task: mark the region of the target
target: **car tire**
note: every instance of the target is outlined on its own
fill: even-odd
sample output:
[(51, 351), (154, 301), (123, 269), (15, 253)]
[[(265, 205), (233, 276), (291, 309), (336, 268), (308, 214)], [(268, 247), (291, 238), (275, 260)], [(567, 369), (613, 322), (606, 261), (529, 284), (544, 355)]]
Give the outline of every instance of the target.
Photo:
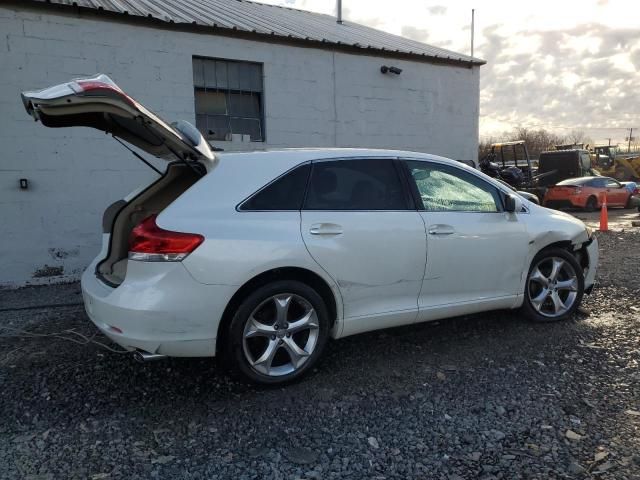
[(632, 201), (632, 196), (631, 193), (627, 199), (626, 203), (624, 207), (626, 209), (631, 209), (633, 208)]
[(299, 281), (291, 280), (280, 280), (262, 286), (246, 297), (237, 310), (231, 321), (226, 339), (225, 357), (237, 374), (251, 382), (266, 385), (282, 385), (298, 380), (317, 363), (327, 342), (331, 323), (328, 310), (321, 296), (311, 287)]
[(559, 248), (551, 248), (540, 251), (533, 259), (526, 278), (522, 311), (530, 320), (538, 322), (550, 322), (559, 321), (569, 318), (580, 305), (584, 292), (584, 283), (583, 270), (574, 256), (566, 250)]
[(595, 211), (598, 207), (597, 197), (591, 196), (587, 199), (584, 209), (587, 212), (591, 212)]

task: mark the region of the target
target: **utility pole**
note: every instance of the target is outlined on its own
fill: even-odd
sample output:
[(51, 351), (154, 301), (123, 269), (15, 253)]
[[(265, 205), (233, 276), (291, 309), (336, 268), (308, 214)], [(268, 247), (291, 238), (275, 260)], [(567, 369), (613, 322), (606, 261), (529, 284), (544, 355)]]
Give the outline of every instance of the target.
[(471, 57), (473, 57), (474, 53), (474, 23), (475, 9), (472, 9), (471, 22)]
[(611, 146), (611, 138), (608, 138), (608, 145)]
[(628, 153), (630, 153), (631, 144), (633, 131), (633, 128), (630, 128), (630, 130), (628, 142)]

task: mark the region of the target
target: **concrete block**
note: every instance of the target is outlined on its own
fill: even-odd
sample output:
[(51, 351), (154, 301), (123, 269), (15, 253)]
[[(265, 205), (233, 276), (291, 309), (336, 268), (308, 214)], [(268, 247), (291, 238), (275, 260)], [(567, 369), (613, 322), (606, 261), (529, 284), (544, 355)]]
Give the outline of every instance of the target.
[[(169, 121), (181, 118), (194, 122), (192, 55), (262, 62), (267, 142), (250, 142), (246, 135), (215, 143), (227, 150), (274, 147), (331, 146), (362, 146), (422, 150), (457, 158), (474, 158), (477, 150), (479, 68), (469, 69), (347, 54), (208, 35), (172, 31), (42, 12), (29, 12), (2, 6), (0, 10), (0, 144), (4, 146), (0, 174), (0, 216), (3, 220), (3, 241), (0, 245), (0, 285), (32, 281), (32, 274), (49, 260), (47, 248), (75, 249), (77, 256), (60, 262), (66, 271), (80, 271), (92, 259), (100, 244), (100, 218), (106, 205), (155, 177), (153, 173), (105, 134), (87, 128), (47, 129), (29, 119), (19, 100), (19, 91), (68, 81), (72, 77), (103, 72), (113, 77), (127, 92)], [(378, 71), (381, 64), (392, 64), (404, 69), (400, 77), (385, 76)], [(16, 186), (21, 174), (32, 180), (32, 190), (20, 191)]]

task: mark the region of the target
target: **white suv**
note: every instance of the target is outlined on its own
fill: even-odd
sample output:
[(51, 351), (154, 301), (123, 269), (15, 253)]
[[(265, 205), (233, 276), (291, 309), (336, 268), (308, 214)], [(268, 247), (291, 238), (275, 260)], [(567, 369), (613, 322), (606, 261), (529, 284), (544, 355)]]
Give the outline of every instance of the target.
[(227, 362), (252, 381), (274, 384), (295, 380), (315, 364), (328, 340), (372, 330), (497, 309), (520, 309), (533, 320), (550, 321), (568, 318), (593, 286), (598, 256), (597, 241), (583, 223), (569, 215), (539, 207), (477, 170), (441, 157), (413, 152), (355, 149), (310, 149), (239, 153), (213, 153), (198, 131), (185, 121), (170, 126), (124, 93), (105, 75), (22, 94), (27, 111), (49, 127), (86, 125), (106, 131), (158, 157), (174, 159), (158, 180), (108, 207), (103, 218), (103, 249), (81, 277), (87, 314), (103, 333), (144, 360), (172, 356), (224, 356)]

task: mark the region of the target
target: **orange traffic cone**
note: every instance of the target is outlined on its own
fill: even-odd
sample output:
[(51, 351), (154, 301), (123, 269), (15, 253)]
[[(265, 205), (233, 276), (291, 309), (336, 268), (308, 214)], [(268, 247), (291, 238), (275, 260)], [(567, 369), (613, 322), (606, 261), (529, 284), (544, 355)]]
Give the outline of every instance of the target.
[(603, 194), (603, 199), (601, 203), (600, 221), (599, 232), (605, 232), (609, 231), (608, 226), (608, 219), (607, 200), (606, 191)]

